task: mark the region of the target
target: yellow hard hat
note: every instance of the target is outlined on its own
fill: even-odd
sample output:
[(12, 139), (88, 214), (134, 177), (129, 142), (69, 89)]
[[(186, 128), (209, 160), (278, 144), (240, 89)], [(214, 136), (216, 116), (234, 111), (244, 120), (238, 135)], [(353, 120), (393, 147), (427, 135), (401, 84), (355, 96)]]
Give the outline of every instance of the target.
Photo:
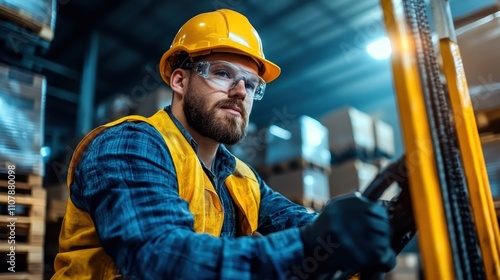
[(239, 13), (228, 9), (220, 9), (213, 12), (202, 13), (188, 20), (180, 29), (174, 39), (170, 47), (163, 55), (159, 64), (160, 75), (165, 82), (170, 86), (170, 76), (177, 62), (176, 56), (185, 51), (189, 56), (194, 57), (208, 54), (212, 52), (223, 52), (239, 54), (251, 57), (259, 66), (259, 75), (268, 83), (277, 78), (280, 74), (280, 68), (275, 64), (265, 58), (260, 37), (246, 17)]

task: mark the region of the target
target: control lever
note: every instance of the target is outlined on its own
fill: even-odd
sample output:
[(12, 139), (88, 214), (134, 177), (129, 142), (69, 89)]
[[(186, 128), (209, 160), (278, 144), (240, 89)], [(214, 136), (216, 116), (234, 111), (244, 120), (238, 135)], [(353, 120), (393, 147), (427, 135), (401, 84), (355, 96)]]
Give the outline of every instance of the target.
[[(394, 183), (398, 184), (400, 189), (400, 193), (389, 201), (380, 201), (388, 210), (392, 232), (391, 233), (391, 246), (395, 253), (399, 254), (402, 250), (414, 236), (416, 232), (416, 228), (414, 219), (410, 193), (408, 182), (408, 171), (406, 167), (405, 155), (396, 160), (379, 172), (376, 176), (366, 188), (362, 195), (370, 200), (375, 202), (379, 199), (386, 189)], [(348, 279), (358, 274), (360, 280), (383, 280), (384, 273), (377, 271), (365, 271), (361, 272), (353, 271), (344, 271), (331, 278), (334, 280), (341, 280)]]

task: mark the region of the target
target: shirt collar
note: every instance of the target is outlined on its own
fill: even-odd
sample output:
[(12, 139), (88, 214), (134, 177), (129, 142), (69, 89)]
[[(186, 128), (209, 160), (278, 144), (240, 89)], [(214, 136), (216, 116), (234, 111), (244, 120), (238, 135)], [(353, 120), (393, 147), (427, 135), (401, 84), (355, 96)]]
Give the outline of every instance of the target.
[[(230, 175), (235, 171), (236, 163), (235, 156), (230, 153), (224, 144), (220, 144), (217, 151), (215, 156), (213, 170), (217, 173), (224, 173), (229, 172)], [(194, 139), (190, 134), (184, 127), (180, 122), (180, 121), (176, 119), (171, 110), (171, 105), (167, 105), (164, 109), (170, 117), (176, 126), (181, 132), (188, 142), (192, 147), (197, 154), (198, 149), (198, 145)]]
[(181, 132), (188, 142), (192, 147), (195, 151), (197, 154), (198, 150), (198, 145), (194, 139), (190, 134), (184, 127), (176, 118), (173, 114), (171, 110), (171, 105), (169, 105), (164, 108), (164, 109), (170, 117), (171, 119), (177, 127)]

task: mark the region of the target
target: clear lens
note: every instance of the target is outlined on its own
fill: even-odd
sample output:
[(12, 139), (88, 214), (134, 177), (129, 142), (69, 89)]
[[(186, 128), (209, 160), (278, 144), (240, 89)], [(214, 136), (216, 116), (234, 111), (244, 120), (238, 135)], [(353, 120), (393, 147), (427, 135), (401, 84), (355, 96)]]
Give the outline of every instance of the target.
[(186, 66), (196, 71), (198, 75), (213, 83), (223, 89), (228, 90), (233, 89), (242, 79), (244, 82), (246, 90), (248, 96), (256, 100), (261, 100), (264, 94), (266, 83), (262, 78), (243, 69), (229, 62), (217, 60), (215, 61), (203, 61), (195, 63), (187, 63)]

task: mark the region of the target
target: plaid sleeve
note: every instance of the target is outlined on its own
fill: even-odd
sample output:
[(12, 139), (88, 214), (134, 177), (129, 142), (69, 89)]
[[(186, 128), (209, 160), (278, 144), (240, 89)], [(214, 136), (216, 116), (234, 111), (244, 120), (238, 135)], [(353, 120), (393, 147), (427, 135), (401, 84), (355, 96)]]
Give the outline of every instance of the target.
[(258, 231), (263, 234), (268, 234), (274, 232), (281, 231), (290, 228), (303, 226), (313, 221), (318, 214), (316, 213), (310, 213), (302, 206), (292, 202), (279, 193), (271, 189), (263, 180), (259, 178), (259, 181), (261, 193), (261, 198), (259, 214), (259, 227)]
[(281, 279), (290, 266), (302, 262), (303, 250), (299, 230), (294, 228), (259, 238), (246, 236), (237, 238), (218, 238), (207, 234), (195, 233), (193, 229), (193, 217), (189, 210), (187, 202), (179, 197), (175, 171), (169, 152), (160, 134), (152, 127), (144, 123), (127, 123), (107, 129), (89, 144), (84, 153), (82, 160), (75, 171), (75, 181), (71, 187), (71, 198), (77, 207), (89, 212), (94, 222), (103, 248), (112, 258), (123, 275), (132, 279)]

